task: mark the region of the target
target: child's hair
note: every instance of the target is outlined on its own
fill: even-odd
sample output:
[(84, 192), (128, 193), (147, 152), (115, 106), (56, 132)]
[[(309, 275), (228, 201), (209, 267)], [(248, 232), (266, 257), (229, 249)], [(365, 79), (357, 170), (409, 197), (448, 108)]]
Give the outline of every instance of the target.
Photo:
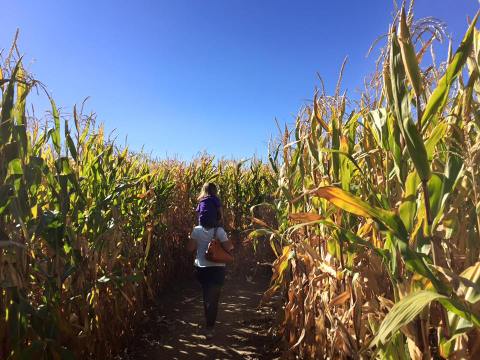
[(217, 194), (217, 187), (214, 183), (210, 182), (208, 182), (203, 185), (200, 193), (198, 197), (198, 199), (199, 201), (208, 196), (216, 196)]

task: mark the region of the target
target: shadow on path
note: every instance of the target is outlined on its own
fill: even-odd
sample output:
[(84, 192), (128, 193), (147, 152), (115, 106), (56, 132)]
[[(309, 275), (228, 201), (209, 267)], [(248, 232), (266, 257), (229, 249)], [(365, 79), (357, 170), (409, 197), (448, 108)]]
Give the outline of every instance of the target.
[(140, 328), (141, 334), (122, 357), (124, 360), (143, 359), (170, 359), (175, 360), (192, 359), (245, 359), (249, 360), (258, 359), (272, 359), (276, 357), (270, 352), (273, 347), (271, 335), (267, 332), (272, 323), (274, 310), (270, 307), (258, 308), (263, 293), (268, 286), (270, 277), (266, 274), (258, 274), (253, 278), (242, 275), (227, 276), (220, 300), (219, 311), (214, 338), (207, 341), (201, 332), (204, 324), (203, 307), (200, 286), (194, 279), (178, 284), (176, 288), (169, 293), (163, 294)]

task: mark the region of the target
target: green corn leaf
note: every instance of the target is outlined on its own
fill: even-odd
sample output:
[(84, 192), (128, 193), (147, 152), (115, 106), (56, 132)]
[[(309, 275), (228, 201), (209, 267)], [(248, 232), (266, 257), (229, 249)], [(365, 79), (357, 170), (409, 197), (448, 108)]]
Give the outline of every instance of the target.
[(432, 161), (435, 149), (435, 148), (440, 141), (444, 138), (447, 132), (448, 128), (448, 124), (444, 122), (440, 122), (442, 123), (437, 124), (426, 141), (425, 143), (425, 147), (427, 152), (428, 160)]
[(359, 216), (373, 219), (391, 231), (396, 236), (392, 236), (392, 240), (400, 252), (409, 269), (429, 279), (437, 290), (443, 292), (449, 291), (447, 286), (441, 283), (433, 274), (419, 254), (410, 249), (408, 245), (408, 240), (409, 236), (407, 231), (401, 218), (393, 212), (372, 206), (359, 198), (339, 188), (331, 186), (318, 188), (314, 193), (318, 196), (324, 198), (338, 207), (344, 210)]
[(8, 163), (7, 172), (7, 176), (23, 175), (23, 170), (22, 166), (21, 159), (17, 158), (12, 160)]
[(28, 150), (28, 139), (27, 130), (25, 124), (20, 124), (22, 125), (14, 125), (13, 127), (13, 131), (14, 137), (18, 142), (20, 146), (19, 149), (21, 152), (22, 156), (26, 155)]
[(315, 165), (317, 165), (320, 163), (318, 150), (313, 140), (309, 137), (307, 140), (307, 146), (311, 159), (315, 160)]
[(417, 273), (426, 278), (430, 280), (436, 291), (443, 293), (450, 293), (451, 290), (448, 284), (442, 283), (432, 272), (428, 266), (423, 255), (414, 251), (410, 249), (409, 244), (403, 241), (398, 241), (395, 237), (390, 238), (394, 244), (399, 251), (409, 270), (413, 272)]
[(12, 141), (10, 142), (9, 142), (4, 145), (2, 150), (3, 154), (3, 160), (6, 164), (12, 160), (20, 157), (19, 145), (17, 141)]
[(378, 354), (377, 359), (388, 360), (412, 360), (406, 348), (405, 343), (405, 336), (401, 333), (397, 333), (391, 337), (390, 341), (386, 344), (380, 348), (378, 348)]
[(391, 257), (388, 251), (384, 249), (377, 248), (370, 242), (361, 238), (352, 232), (346, 229), (337, 226), (332, 222), (329, 226), (336, 226), (336, 227), (344, 237), (347, 240), (351, 243), (362, 247), (366, 249), (374, 250), (373, 251), (388, 264), (391, 260)]
[(401, 15), (398, 32), (399, 34), (399, 43), (401, 51), (404, 67), (406, 71), (406, 74), (414, 90), (416, 96), (418, 97), (421, 95), (423, 87), (421, 74), (415, 50), (412, 42), (404, 8), (402, 8)]
[[(331, 122), (332, 127), (331, 146), (332, 150), (340, 150), (340, 141), (341, 133), (339, 120), (335, 116)], [(340, 164), (340, 155), (337, 153), (332, 153), (332, 161), (333, 177), (336, 182), (339, 178)]]
[[(78, 142), (80, 145), (80, 146), (84, 144), (85, 140), (86, 140), (90, 130), (91, 123), (90, 118), (85, 124), (83, 130), (80, 135), (79, 138)], [(92, 138), (93, 140), (93, 137)]]
[(424, 143), (416, 127), (411, 118), (411, 112), (408, 94), (408, 90), (405, 85), (405, 70), (402, 61), (398, 41), (394, 31), (391, 36), (390, 63), (390, 73), (392, 84), (395, 114), (398, 125), (407, 147), (408, 152), (419, 175), (422, 181), (427, 181), (430, 177), (430, 166)]
[(2, 103), (2, 107), (0, 115), (0, 146), (8, 142), (12, 133), (13, 124), (12, 117), (12, 112), (14, 108), (14, 101), (15, 85), (16, 77), (21, 65), (21, 58), (17, 63), (12, 73), (10, 81), (8, 83), (7, 88), (3, 96)]
[(68, 123), (69, 122), (65, 121), (65, 138), (67, 147), (70, 152), (71, 155), (74, 160), (77, 161), (78, 156), (77, 155), (77, 150), (74, 142), (71, 136), (70, 131), (68, 127)]
[(398, 125), (392, 113), (389, 113), (387, 118), (388, 136), (388, 146), (390, 150), (394, 165), (394, 169), (400, 184), (404, 184), (406, 180), (407, 174), (407, 163), (403, 159), (402, 149), (400, 143), (400, 130)]
[(428, 188), (430, 204), (430, 208), (432, 219), (435, 219), (439, 214), (442, 202), (442, 198), (445, 192), (444, 189), (444, 183), (445, 177), (441, 174), (433, 173), (430, 179), (427, 184)]
[[(376, 188), (362, 168), (357, 160), (350, 154), (339, 150), (335, 150), (328, 148), (323, 148), (323, 147), (318, 149), (320, 152), (325, 153), (339, 154), (343, 160), (347, 160), (350, 162), (349, 167), (352, 172), (355, 168), (361, 176), (361, 178), (368, 187), (372, 192), (372, 193), (376, 191)], [(373, 197), (380, 206), (381, 204), (377, 197)]]
[(468, 57), (473, 47), (474, 31), (479, 14), (478, 12), (469, 27), (460, 45), (448, 66), (444, 76), (439, 81), (437, 86), (429, 98), (422, 117), (422, 124), (423, 128), (426, 128), (434, 116), (443, 109), (447, 101), (451, 85), (460, 73), (467, 60)]
[(6, 210), (11, 201), (12, 196), (14, 196), (14, 189), (12, 185), (10, 184), (2, 184), (4, 185), (0, 185), (0, 216)]
[(257, 229), (252, 231), (248, 234), (248, 238), (251, 239), (256, 239), (272, 235), (273, 233), (271, 230), (267, 229)]
[(458, 154), (460, 150), (454, 142), (450, 144), (446, 166), (443, 174), (435, 174), (435, 179), (434, 177), (428, 182), (428, 186), (430, 197), (430, 201), (432, 217), (433, 220), (431, 230), (433, 231), (441, 221), (446, 204), (448, 199), (452, 194), (463, 172), (464, 167), (463, 160)]
[[(342, 188), (346, 191), (350, 190), (350, 184), (353, 173), (353, 167), (349, 159), (341, 155), (340, 162), (340, 177)], [(342, 135), (340, 146), (340, 152), (348, 153), (349, 149), (348, 145), (348, 141), (346, 137)]]
[[(460, 294), (464, 294), (464, 298), (468, 303), (473, 304), (477, 303), (480, 299), (480, 262), (477, 262), (476, 264), (470, 267), (463, 271), (460, 275), (460, 279), (465, 279), (469, 281), (461, 281), (459, 288), (457, 292)], [(457, 314), (452, 312), (453, 313), (449, 313), (449, 318), (450, 328), (453, 334), (461, 333), (467, 331), (473, 327), (474, 323)]]
[(70, 165), (70, 162), (68, 157), (59, 157), (56, 161), (55, 165), (56, 165), (58, 175), (69, 175), (73, 173), (73, 171)]
[(417, 209), (417, 190), (420, 183), (420, 179), (415, 171), (409, 174), (406, 180), (406, 184), (405, 188), (404, 197), (402, 203), (399, 207), (399, 214), (404, 224), (407, 231), (410, 232), (412, 231), (414, 224), (415, 217)]
[(23, 68), (19, 62), (19, 67), (17, 75), (17, 97), (15, 107), (15, 116), (17, 125), (25, 125), (25, 114), (26, 98), (28, 94), (29, 90), (25, 81), (26, 81), (25, 72)]
[(367, 114), (366, 118), (372, 126), (371, 125), (372, 132), (378, 145), (382, 147), (383, 149), (387, 150), (389, 149), (389, 145), (388, 141), (389, 135), (387, 120), (387, 110), (384, 108), (380, 108), (371, 111)]
[[(454, 141), (451, 141), (448, 148), (448, 156), (447, 161), (444, 172), (445, 178), (445, 188), (447, 192), (451, 192), (454, 188), (456, 184), (461, 176), (463, 172), (464, 167), (464, 163), (463, 159), (461, 155), (462, 149), (459, 145), (463, 142), (463, 138), (460, 134), (461, 130), (457, 128), (456, 131), (452, 131)], [(457, 125), (453, 125), (453, 127), (457, 127)]]
[(52, 141), (57, 154), (60, 154), (61, 150), (61, 146), (60, 125), (60, 119), (59, 115), (58, 110), (54, 101), (50, 96), (51, 110), (52, 108), (52, 114), (54, 121), (54, 127), (52, 132), (51, 133)]
[(403, 298), (392, 307), (384, 319), (379, 328), (374, 339), (371, 342), (370, 347), (378, 346), (382, 344), (386, 344), (392, 335), (399, 331), (404, 326), (412, 322), (420, 313), (423, 309), (433, 301), (441, 299), (447, 299), (447, 297), (436, 292), (423, 290), (411, 294)]
[(453, 298), (443, 298), (439, 299), (439, 301), (445, 309), (452, 313), (469, 322), (476, 326), (478, 328), (480, 328), (480, 317), (471, 309), (470, 305), (466, 304), (455, 297)]

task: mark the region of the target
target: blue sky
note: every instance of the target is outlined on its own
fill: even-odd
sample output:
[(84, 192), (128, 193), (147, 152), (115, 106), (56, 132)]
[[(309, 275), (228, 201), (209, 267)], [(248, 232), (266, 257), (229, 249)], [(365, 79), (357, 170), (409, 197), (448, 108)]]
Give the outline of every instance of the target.
[[(4, 3), (0, 15), (0, 48), (8, 49), (16, 29), (20, 28), (19, 46), (28, 69), (46, 85), (65, 114), (71, 113), (72, 106), (90, 95), (86, 108), (95, 112), (109, 131), (114, 129), (122, 142), (127, 134), (130, 147), (137, 150), (142, 147), (157, 157), (174, 156), (188, 160), (200, 151), (206, 150), (220, 157), (250, 157), (253, 153), (264, 157), (269, 138), (276, 133), (275, 117), (282, 123), (291, 123), (302, 104), (311, 99), (314, 87), (320, 84), (315, 73), (321, 74), (329, 90), (334, 89), (340, 66), (345, 56), (350, 57), (342, 85), (354, 97), (365, 76), (373, 70), (375, 55), (366, 59), (366, 52), (375, 38), (387, 31), (393, 9), (393, 1), (383, 0), (348, 1), (294, 0), (149, 0), (86, 0), (80, 1), (16, 0)], [(416, 17), (433, 16), (445, 21), (456, 47), (465, 33), (467, 16), (473, 17), (479, 6), (478, 0), (416, 0)], [(43, 101), (37, 101), (37, 115), (44, 113)]]

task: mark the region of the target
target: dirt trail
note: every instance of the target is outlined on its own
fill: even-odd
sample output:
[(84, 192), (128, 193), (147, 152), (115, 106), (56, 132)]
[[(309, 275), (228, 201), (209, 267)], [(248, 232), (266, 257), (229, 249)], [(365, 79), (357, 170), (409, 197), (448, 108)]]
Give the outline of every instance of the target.
[(262, 294), (268, 286), (270, 277), (267, 273), (260, 271), (253, 276), (228, 274), (221, 294), (215, 337), (207, 341), (202, 334), (202, 329), (204, 322), (201, 289), (198, 283), (193, 279), (177, 284), (169, 294), (164, 294), (158, 299), (157, 304), (147, 315), (145, 322), (141, 327), (141, 333), (121, 358), (125, 360), (142, 359), (161, 359), (184, 360), (205, 359), (209, 360), (218, 359), (224, 360), (229, 359), (272, 359), (276, 358), (272, 351), (274, 347), (272, 338), (268, 331), (274, 316), (274, 309), (270, 306), (258, 308)]

